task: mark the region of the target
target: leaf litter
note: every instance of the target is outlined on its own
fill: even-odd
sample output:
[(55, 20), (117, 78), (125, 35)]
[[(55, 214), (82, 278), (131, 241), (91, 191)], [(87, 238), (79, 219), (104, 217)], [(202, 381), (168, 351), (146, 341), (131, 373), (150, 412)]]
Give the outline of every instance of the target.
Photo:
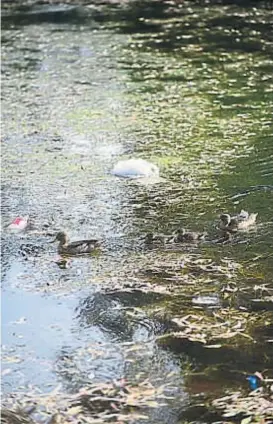
[(24, 414), (31, 406), (32, 410), (28, 418), (40, 423), (53, 419), (59, 416), (59, 422), (87, 422), (98, 423), (117, 422), (128, 422), (133, 423), (140, 419), (148, 419), (147, 411), (151, 408), (155, 408), (164, 405), (165, 400), (171, 397), (164, 394), (168, 383), (162, 381), (162, 384), (156, 387), (147, 379), (143, 380), (141, 374), (139, 376), (142, 380), (133, 383), (125, 380), (124, 378), (107, 383), (94, 383), (81, 388), (76, 394), (65, 394), (60, 384), (50, 393), (45, 394), (34, 388), (27, 393), (15, 393), (11, 396), (5, 398), (4, 405), (4, 413)]

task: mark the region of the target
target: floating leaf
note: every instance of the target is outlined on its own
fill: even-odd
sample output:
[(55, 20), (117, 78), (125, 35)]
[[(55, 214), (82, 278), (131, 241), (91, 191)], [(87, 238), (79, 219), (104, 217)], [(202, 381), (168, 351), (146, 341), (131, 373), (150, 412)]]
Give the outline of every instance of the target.
[(2, 376), (3, 376), (7, 375), (12, 372), (12, 369), (9, 368), (7, 369), (2, 370), (2, 374), (1, 372)]
[(252, 422), (252, 417), (250, 416), (251, 417), (244, 418), (241, 422), (241, 424), (248, 424)]
[(77, 406), (69, 408), (67, 412), (68, 412), (69, 415), (76, 415), (80, 413), (81, 411), (82, 413), (82, 407), (80, 406)]
[(13, 363), (17, 363), (22, 362), (22, 359), (18, 358), (20, 357), (12, 356), (6, 356), (1, 360), (4, 362)]

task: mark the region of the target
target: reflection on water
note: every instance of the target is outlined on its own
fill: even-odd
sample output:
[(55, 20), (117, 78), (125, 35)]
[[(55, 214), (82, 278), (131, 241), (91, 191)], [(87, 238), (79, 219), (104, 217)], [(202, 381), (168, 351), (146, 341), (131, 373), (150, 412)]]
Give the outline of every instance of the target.
[[(41, 7), (7, 15), (4, 20), (2, 58), (3, 86), (2, 116), (3, 120), (2, 221), (6, 225), (16, 216), (30, 214), (35, 228), (23, 234), (10, 234), (3, 228), (2, 241), (3, 322), (3, 387), (5, 394), (13, 392), (17, 386), (23, 391), (29, 383), (46, 390), (61, 381), (66, 391), (76, 391), (87, 383), (125, 377), (132, 380), (139, 374), (155, 383), (159, 374), (162, 380), (173, 370), (172, 384), (175, 400), (153, 415), (153, 422), (177, 423), (176, 411), (186, 397), (180, 372), (189, 367), (206, 368), (208, 358), (217, 365), (222, 352), (213, 355), (204, 348), (194, 350), (191, 344), (169, 343), (170, 351), (155, 342), (155, 338), (172, 329), (171, 319), (173, 314), (203, 311), (208, 317), (215, 310), (231, 307), (267, 313), (272, 310), (271, 261), (270, 251), (272, 235), (272, 89), (270, 19), (269, 10), (172, 5), (161, 2), (153, 7), (141, 1), (124, 8), (110, 8), (108, 17), (103, 7), (83, 15), (83, 9), (63, 6)], [(72, 239), (99, 237), (105, 241), (100, 255), (81, 258), (70, 258), (66, 266), (60, 267), (56, 247), (49, 243), (56, 232), (65, 229)], [(160, 168), (163, 178), (156, 184), (145, 184), (116, 178), (109, 173), (116, 161), (132, 155), (154, 161)], [(217, 221), (222, 211), (237, 212), (243, 209), (259, 213), (257, 226), (247, 232), (236, 235), (232, 244), (222, 245), (213, 243), (218, 234)], [(209, 232), (206, 243), (196, 246), (165, 247), (147, 250), (142, 237), (151, 230), (168, 234), (182, 227)], [(214, 381), (187, 381), (186, 392), (194, 393), (204, 387), (220, 390), (227, 374), (214, 375)], [(246, 358), (261, 367), (266, 361), (253, 347)], [(219, 267), (228, 261), (247, 267), (231, 269), (224, 275)], [(211, 262), (210, 267), (197, 263), (203, 258)], [(262, 342), (271, 335), (261, 333)], [(261, 299), (265, 289), (268, 298)]]

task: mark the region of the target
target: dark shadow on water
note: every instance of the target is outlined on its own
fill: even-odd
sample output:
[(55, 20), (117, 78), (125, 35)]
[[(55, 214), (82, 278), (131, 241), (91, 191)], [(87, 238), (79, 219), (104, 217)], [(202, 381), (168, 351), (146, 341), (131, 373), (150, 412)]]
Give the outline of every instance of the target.
[[(271, 360), (272, 348), (268, 345), (263, 344), (251, 347), (249, 345), (244, 348), (241, 345), (240, 350), (233, 346), (230, 346), (228, 343), (219, 348), (214, 349), (210, 349), (200, 342), (177, 338), (172, 336), (167, 336), (159, 341), (160, 346), (163, 346), (178, 354), (188, 355), (191, 359), (191, 361), (194, 360), (198, 369), (201, 370), (213, 364), (216, 368), (223, 366), (223, 365), (229, 369), (240, 370), (240, 373), (247, 372), (254, 372), (260, 369), (271, 368)], [(268, 331), (272, 334), (272, 329)]]
[[(142, 48), (151, 48), (168, 52), (182, 48), (194, 44), (202, 44), (204, 52), (212, 52), (215, 50), (232, 51), (255, 52), (272, 53), (272, 26), (272, 22), (254, 18), (252, 5), (248, 2), (244, 3), (246, 7), (244, 12), (245, 16), (239, 16), (242, 10), (231, 4), (228, 9), (221, 11), (221, 5), (217, 5), (218, 9), (210, 9), (208, 13), (204, 12), (204, 8), (202, 5), (198, 8), (192, 9), (190, 4), (175, 4), (171, 6), (166, 3), (157, 1), (153, 2), (139, 1), (135, 1), (125, 10), (116, 15), (116, 19), (124, 23), (121, 28), (124, 33), (138, 34), (138, 40), (142, 44)], [(165, 19), (170, 19), (170, 24), (166, 25)], [(159, 36), (151, 38), (151, 34)], [(267, 41), (266, 46), (263, 40)], [(156, 23), (152, 21), (156, 19)]]
[(88, 15), (81, 7), (70, 5), (59, 5), (55, 6), (49, 5), (42, 6), (35, 6), (33, 7), (29, 6), (2, 13), (2, 27), (5, 29), (9, 28), (10, 25), (22, 26), (27, 25), (31, 25), (39, 23), (64, 24), (69, 23), (73, 24), (77, 24), (86, 23), (89, 19)]
[[(227, 13), (221, 13), (221, 6), (218, 5), (220, 16), (213, 16), (218, 12), (205, 13), (202, 5), (197, 9), (192, 9), (190, 4), (175, 4), (171, 6), (167, 3), (159, 1), (136, 1), (126, 5), (112, 5), (98, 4), (91, 11), (81, 6), (66, 5), (25, 7), (2, 15), (3, 28), (7, 28), (11, 25), (31, 25), (37, 23), (69, 24), (88, 25), (93, 22), (100, 24), (116, 23), (118, 28), (124, 33), (131, 34), (138, 34), (139, 41), (141, 41), (143, 48), (147, 47), (169, 52), (194, 44), (203, 44), (204, 51), (212, 52), (216, 49), (230, 51), (256, 52), (271, 53), (273, 37), (272, 23), (256, 19), (251, 19), (252, 5), (247, 4), (245, 16), (239, 16), (237, 6), (231, 6)], [(166, 28), (165, 19), (175, 19), (172, 23)], [(150, 38), (151, 34), (158, 35), (158, 37)], [(69, 29), (73, 32), (73, 26)], [(258, 34), (253, 36), (249, 34)]]
[(110, 294), (100, 293), (96, 293), (85, 299), (81, 302), (76, 311), (80, 326), (84, 328), (93, 327), (97, 327), (115, 341), (123, 342), (132, 340), (137, 328), (143, 327), (144, 333), (146, 333), (146, 337), (152, 336), (156, 332), (162, 333), (164, 327), (159, 323), (153, 322), (144, 315), (139, 317), (137, 313), (133, 318), (134, 307), (140, 307), (149, 302), (148, 297), (144, 301), (145, 294), (140, 292), (127, 293), (122, 291)]

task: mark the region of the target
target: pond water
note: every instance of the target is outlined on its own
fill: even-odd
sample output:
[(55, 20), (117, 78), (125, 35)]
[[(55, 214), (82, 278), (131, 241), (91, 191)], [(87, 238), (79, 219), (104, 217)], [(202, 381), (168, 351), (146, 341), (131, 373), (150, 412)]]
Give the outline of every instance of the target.
[[(273, 76), (272, 11), (264, 8), (205, 6), (135, 2), (131, 5), (100, 7), (43, 6), (4, 12), (2, 34), (2, 387), (4, 400), (11, 396), (21, 398), (30, 391), (50, 392), (60, 384), (63, 392), (76, 393), (85, 385), (123, 379), (138, 384), (148, 379), (154, 388), (167, 383), (165, 405), (148, 411), (149, 422), (170, 424), (187, 420), (181, 411), (199, 396), (224, 395), (226, 388), (247, 390), (246, 375), (266, 369), (269, 376), (272, 369), (273, 305), (272, 301), (273, 169)], [(64, 266), (60, 266), (55, 245), (49, 243), (56, 231), (66, 229), (71, 239), (99, 237), (104, 242), (101, 251), (89, 257), (70, 258)], [(138, 156), (159, 165), (162, 179), (155, 184), (116, 178), (109, 173), (117, 160)], [(223, 212), (238, 213), (241, 209), (258, 213), (257, 226), (237, 235), (227, 244), (217, 243), (219, 214)], [(150, 231), (169, 234), (181, 227), (207, 232), (206, 242), (195, 245), (147, 247), (142, 239)], [(223, 320), (222, 314), (244, 332), (244, 341), (229, 339), (225, 346), (218, 333), (207, 334), (211, 317)], [(207, 324), (201, 331), (165, 340), (163, 336), (182, 326), (180, 319), (191, 314)], [(11, 234), (5, 226), (15, 217), (30, 214), (32, 228), (23, 233)], [(219, 339), (223, 349), (200, 349), (201, 336), (213, 346)]]

